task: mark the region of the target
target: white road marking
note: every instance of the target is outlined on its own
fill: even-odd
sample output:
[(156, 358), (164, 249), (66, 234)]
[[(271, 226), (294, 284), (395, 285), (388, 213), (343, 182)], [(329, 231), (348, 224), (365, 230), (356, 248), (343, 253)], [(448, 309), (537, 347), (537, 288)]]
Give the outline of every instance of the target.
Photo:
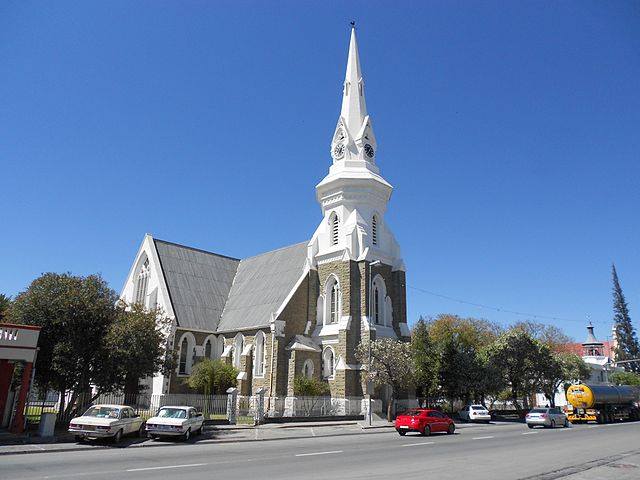
[(480, 437), (476, 437), (472, 438), (472, 440), (476, 440), (489, 439), (494, 438), (494, 436), (484, 436)]
[(403, 447), (409, 447), (423, 445), (428, 445), (436, 443), (432, 441), (430, 442), (424, 442), (407, 444), (400, 445)]
[(521, 434), (523, 435), (525, 435), (536, 434), (540, 432), (536, 432), (532, 431), (533, 432), (525, 432)]
[(208, 465), (206, 463), (199, 463), (195, 464), (173, 465), (167, 466), (163, 466), (151, 467), (131, 469), (127, 469), (126, 472), (132, 472), (145, 471), (156, 470), (167, 469), (184, 468), (202, 466)]
[(312, 436), (314, 437), (316, 436), (314, 431), (313, 427), (310, 428)]
[(298, 454), (294, 455), (297, 457), (312, 456), (321, 455), (334, 454), (343, 453), (343, 451), (341, 450), (339, 451), (334, 451), (318, 452), (310, 453)]

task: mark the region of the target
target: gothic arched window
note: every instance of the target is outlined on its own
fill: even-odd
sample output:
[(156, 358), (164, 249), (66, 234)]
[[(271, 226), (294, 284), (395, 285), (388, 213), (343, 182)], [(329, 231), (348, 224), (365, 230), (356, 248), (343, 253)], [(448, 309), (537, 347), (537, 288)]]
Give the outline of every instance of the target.
[(324, 297), (326, 302), (325, 309), (325, 323), (329, 324), (332, 323), (338, 323), (341, 315), (341, 293), (340, 286), (336, 277), (331, 274), (326, 284)]
[(255, 339), (254, 358), (254, 376), (260, 377), (264, 375), (265, 355), (265, 336), (263, 332), (259, 331), (256, 335)]
[(376, 215), (375, 214), (372, 218), (372, 242), (373, 246), (378, 244), (377, 219)]
[(240, 369), (241, 365), (241, 357), (244, 347), (244, 336), (239, 332), (234, 339), (234, 348), (233, 365), (236, 369)]
[(335, 362), (334, 358), (335, 358), (333, 349), (328, 345), (324, 350), (322, 355), (323, 363), (323, 378), (331, 378), (334, 376)]
[(212, 357), (212, 342), (210, 338), (207, 338), (207, 339), (205, 343), (205, 350), (204, 355), (206, 359), (211, 359)]
[(179, 354), (178, 375), (187, 375), (191, 374), (194, 359), (195, 337), (190, 332), (186, 332), (181, 336), (179, 343)]
[(134, 298), (134, 303), (144, 306), (147, 293), (148, 282), (149, 274), (149, 262), (147, 257), (144, 262), (137, 276), (136, 280)]
[(330, 231), (331, 245), (337, 245), (339, 238), (339, 220), (337, 215), (334, 211), (330, 217), (329, 223), (330, 225)]
[(308, 359), (304, 362), (303, 367), (303, 375), (308, 378), (312, 378), (314, 372), (314, 368), (313, 361), (309, 359)]
[(387, 319), (385, 315), (386, 311), (386, 287), (384, 281), (380, 275), (377, 275), (372, 284), (371, 303), (371, 314), (374, 325), (385, 325)]

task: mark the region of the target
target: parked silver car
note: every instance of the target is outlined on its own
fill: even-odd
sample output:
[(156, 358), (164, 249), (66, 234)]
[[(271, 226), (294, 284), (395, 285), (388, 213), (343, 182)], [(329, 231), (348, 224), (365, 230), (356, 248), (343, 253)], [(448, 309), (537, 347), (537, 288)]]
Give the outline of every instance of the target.
[(552, 408), (544, 407), (546, 408), (534, 408), (526, 415), (525, 419), (526, 423), (529, 428), (534, 428), (534, 426), (540, 426), (554, 428), (557, 426), (569, 427), (570, 423), (566, 415), (558, 407)]

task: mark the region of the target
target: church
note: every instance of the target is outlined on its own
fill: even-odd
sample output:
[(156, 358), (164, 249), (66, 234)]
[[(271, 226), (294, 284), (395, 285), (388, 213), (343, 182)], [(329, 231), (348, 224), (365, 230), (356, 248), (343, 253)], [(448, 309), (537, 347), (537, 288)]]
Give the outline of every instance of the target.
[(294, 379), (302, 375), (328, 382), (332, 398), (362, 397), (366, 393), (365, 366), (354, 356), (358, 344), (383, 337), (409, 340), (410, 331), (407, 325), (405, 268), (398, 243), (385, 220), (385, 213), (393, 188), (382, 176), (377, 165), (377, 144), (365, 99), (365, 84), (362, 74), (355, 29), (352, 29), (340, 113), (331, 141), (329, 173), (316, 185), (316, 197), (321, 209), (322, 219), (309, 241), (242, 259), (181, 245), (146, 235), (136, 255), (121, 294), (123, 301), (161, 308), (173, 321), (167, 339), (177, 355), (176, 371), (147, 380), (148, 394), (189, 393), (186, 381), (196, 363), (203, 358), (220, 359), (238, 368), (237, 386), (239, 395), (251, 395), (260, 387), (271, 397), (290, 397), (294, 395)]

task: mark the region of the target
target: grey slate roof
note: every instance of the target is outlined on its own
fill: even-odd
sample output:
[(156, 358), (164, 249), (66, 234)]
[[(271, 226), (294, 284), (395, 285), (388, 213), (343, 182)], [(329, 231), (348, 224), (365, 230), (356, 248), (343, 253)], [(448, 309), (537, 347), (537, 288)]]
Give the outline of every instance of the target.
[(160, 261), (178, 325), (184, 328), (191, 328), (201, 330), (215, 330), (217, 324), (229, 294), (230, 289), (240, 261), (235, 259), (160, 240), (154, 239), (155, 245)]
[(307, 255), (307, 241), (245, 259), (241, 261), (218, 327), (218, 331), (226, 331), (255, 326), (268, 326), (271, 319), (271, 314), (277, 310), (293, 288), (303, 272)]
[(154, 240), (178, 325), (183, 328), (210, 331), (231, 331), (249, 327), (268, 326), (273, 312), (277, 310), (295, 285), (303, 271), (306, 259), (307, 242), (293, 245), (242, 260), (227, 257), (161, 240)]

